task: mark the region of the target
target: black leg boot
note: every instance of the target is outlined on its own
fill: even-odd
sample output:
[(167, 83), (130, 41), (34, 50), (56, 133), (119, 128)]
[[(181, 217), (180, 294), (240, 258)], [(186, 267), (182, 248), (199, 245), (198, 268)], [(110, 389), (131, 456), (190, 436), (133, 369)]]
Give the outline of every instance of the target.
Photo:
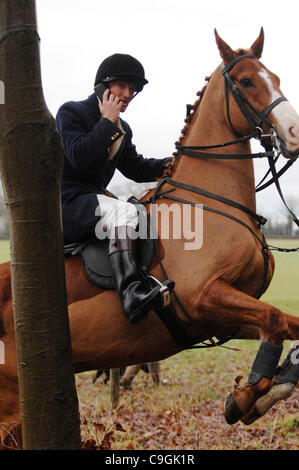
[(161, 296), (160, 291), (161, 287), (158, 285), (153, 288), (147, 287), (145, 281), (137, 267), (134, 256), (134, 241), (129, 236), (131, 228), (123, 226), (121, 227), (116, 227), (116, 234), (115, 239), (110, 240), (109, 251), (109, 255), (114, 275), (115, 286), (120, 298), (124, 312), (131, 324), (144, 318), (149, 310), (159, 303)]

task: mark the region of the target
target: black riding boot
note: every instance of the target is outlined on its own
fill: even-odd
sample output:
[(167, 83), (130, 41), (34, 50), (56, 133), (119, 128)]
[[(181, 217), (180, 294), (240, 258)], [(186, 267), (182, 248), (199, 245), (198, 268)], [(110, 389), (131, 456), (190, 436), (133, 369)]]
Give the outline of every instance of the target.
[(158, 285), (153, 288), (147, 287), (144, 279), (138, 269), (134, 257), (134, 241), (129, 237), (130, 227), (123, 226), (121, 227), (116, 227), (116, 234), (115, 239), (110, 240), (109, 250), (109, 254), (114, 276), (115, 286), (120, 298), (124, 312), (130, 323), (137, 322), (146, 316), (147, 312), (153, 308), (159, 301), (161, 297), (160, 291), (161, 287)]

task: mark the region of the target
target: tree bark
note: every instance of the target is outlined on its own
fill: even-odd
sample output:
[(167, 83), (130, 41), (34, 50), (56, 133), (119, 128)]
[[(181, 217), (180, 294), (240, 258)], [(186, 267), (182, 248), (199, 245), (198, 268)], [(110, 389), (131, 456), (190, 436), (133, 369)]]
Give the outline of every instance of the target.
[(0, 169), (9, 216), (11, 249), (12, 286), (20, 396), (23, 442), (23, 449), (79, 449), (81, 444), (79, 411), (72, 362), (71, 346), (67, 308), (60, 208), (60, 186), (63, 156), (54, 121), (45, 104), (41, 82), (39, 48), (39, 37), (37, 32), (35, 0), (0, 0), (0, 80), (5, 84), (5, 104), (0, 105)]

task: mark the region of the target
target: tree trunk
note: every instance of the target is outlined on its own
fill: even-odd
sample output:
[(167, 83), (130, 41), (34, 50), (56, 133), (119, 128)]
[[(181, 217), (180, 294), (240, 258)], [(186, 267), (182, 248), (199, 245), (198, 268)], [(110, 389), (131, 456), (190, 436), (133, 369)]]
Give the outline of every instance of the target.
[(5, 86), (5, 104), (0, 105), (0, 169), (9, 216), (10, 229), (12, 285), (23, 438), (23, 448), (28, 449), (80, 449), (80, 424), (73, 368), (67, 309), (60, 209), (60, 185), (63, 156), (54, 121), (46, 106), (41, 85), (39, 47), (34, 0), (0, 0), (0, 79)]

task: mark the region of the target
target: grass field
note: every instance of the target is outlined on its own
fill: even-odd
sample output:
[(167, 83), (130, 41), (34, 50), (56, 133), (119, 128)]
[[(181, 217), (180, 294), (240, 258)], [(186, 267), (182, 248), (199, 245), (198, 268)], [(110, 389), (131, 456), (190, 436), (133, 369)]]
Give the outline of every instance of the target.
[[(86, 446), (91, 448), (134, 449), (186, 449), (191, 450), (256, 449), (271, 450), (278, 449), (299, 450), (299, 394), (297, 390), (289, 400), (275, 405), (267, 415), (250, 426), (246, 426), (241, 423), (231, 426), (227, 425), (223, 416), (223, 402), (226, 396), (233, 388), (237, 375), (247, 377), (259, 345), (258, 341), (232, 341), (227, 345), (239, 349), (239, 352), (223, 348), (216, 348), (204, 350), (188, 350), (171, 357), (161, 362), (161, 386), (154, 386), (149, 375), (141, 371), (134, 380), (132, 390), (120, 390), (120, 406), (114, 411), (111, 406), (109, 385), (104, 385), (100, 379), (93, 385), (92, 379), (95, 374), (91, 372), (80, 374), (76, 377), (82, 424), (82, 437)], [(269, 289), (263, 297), (264, 301), (268, 302), (289, 313), (299, 316), (299, 253), (274, 253), (276, 264), (276, 273)], [(0, 241), (0, 261), (9, 260), (9, 245), (7, 241)], [(272, 240), (268, 242), (276, 246), (291, 247), (299, 245), (296, 240)], [(290, 342), (285, 342), (285, 356)]]
[[(274, 276), (268, 290), (264, 295), (263, 300), (271, 302), (276, 304), (276, 302), (282, 303), (286, 303), (288, 309), (291, 308), (290, 313), (299, 314), (299, 291), (298, 287), (299, 283), (299, 252), (284, 253), (273, 251), (276, 265)], [(299, 240), (270, 240), (268, 243), (272, 245), (287, 248), (299, 247)]]

